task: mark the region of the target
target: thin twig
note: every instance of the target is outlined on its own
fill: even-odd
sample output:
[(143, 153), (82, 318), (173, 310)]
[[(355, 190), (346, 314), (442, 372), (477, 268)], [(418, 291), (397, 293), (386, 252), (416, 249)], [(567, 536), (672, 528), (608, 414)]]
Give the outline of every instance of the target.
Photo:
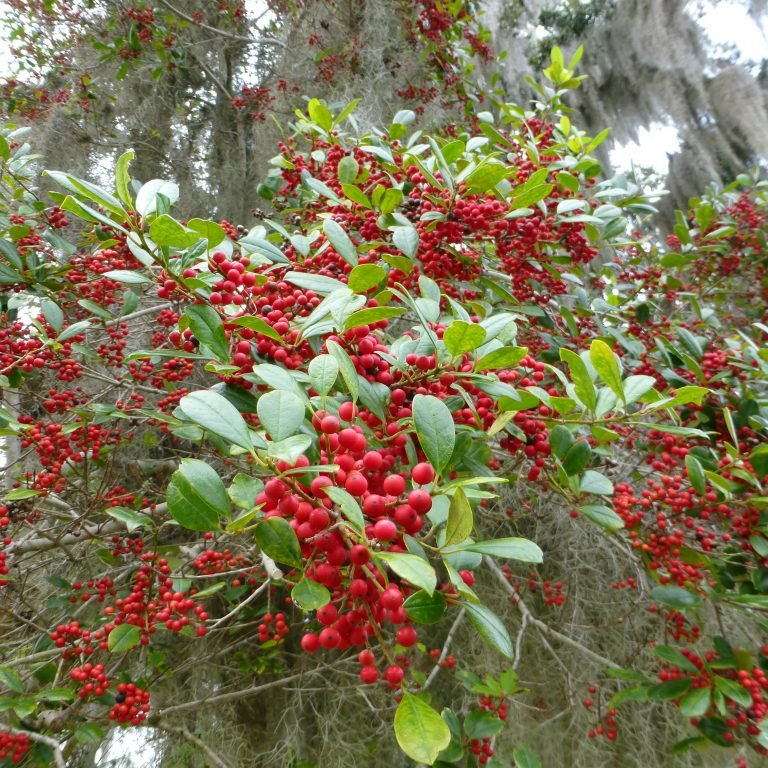
[(516, 600), (516, 605), (529, 624), (536, 627), (540, 632), (578, 650), (584, 655), (606, 667), (616, 669), (621, 668), (618, 664), (604, 657), (588, 648), (573, 638), (559, 632), (534, 616), (530, 611), (520, 595), (513, 585), (508, 582), (504, 574), (492, 558), (485, 556), (484, 561), (489, 568), (493, 571), (499, 581)]

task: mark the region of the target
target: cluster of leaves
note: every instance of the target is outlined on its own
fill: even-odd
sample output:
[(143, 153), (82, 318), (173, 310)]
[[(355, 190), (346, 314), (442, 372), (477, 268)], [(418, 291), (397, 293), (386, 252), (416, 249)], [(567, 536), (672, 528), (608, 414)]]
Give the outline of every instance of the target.
[[(173, 643), (208, 641), (258, 617), (262, 653), (273, 659), (295, 634), (289, 625), (307, 619), (300, 648), (342, 658), (360, 648), (361, 685), (386, 685), (399, 699), (393, 725), (400, 746), (414, 762), (494, 764), (492, 740), (518, 687), (514, 675), (467, 681), (486, 709), (459, 716), (430, 699), (430, 673), (418, 664), (435, 624), (465, 615), (480, 635), (508, 661), (516, 654), (509, 629), (474, 586), (476, 572), (500, 572), (497, 559), (537, 565), (546, 555), (504, 511), (502, 486), (508, 482), (560, 500), (552, 510), (612, 537), (647, 575), (640, 588), (683, 648), (657, 647), (660, 683), (633, 669), (612, 669), (614, 679), (639, 679), (614, 700), (671, 700), (701, 733), (679, 747), (744, 742), (764, 754), (768, 645), (742, 648), (692, 625), (706, 608), (735, 611), (755, 626), (754, 640), (768, 631), (756, 618), (766, 607), (766, 433), (764, 321), (766, 186), (747, 178), (698, 202), (666, 246), (639, 229), (652, 209), (629, 178), (604, 179), (592, 154), (606, 134), (589, 138), (573, 126), (560, 100), (580, 80), (555, 48), (537, 113), (512, 105), (474, 115), (473, 127), (446, 136), (414, 130), (416, 114), (403, 109), (386, 129), (358, 137), (343, 130), (354, 103), (336, 115), (317, 98), (296, 114), (293, 136), (285, 140), (261, 189), (276, 213), (246, 233), (214, 220), (173, 218), (178, 186), (158, 178), (141, 185), (130, 179), (130, 151), (117, 161), (113, 191), (55, 170), (54, 209), (26, 196), (20, 178), (29, 151), (8, 131), (0, 144), (7, 182), (19, 199), (0, 240), (2, 435), (7, 439), (12, 485), (0, 508), (0, 577), (9, 601), (35, 602), (40, 552), (78, 550), (65, 581), (55, 560), (42, 560), (48, 582), (61, 592), (30, 620), (16, 619), (0, 680), (9, 733), (25, 732), (37, 750), (28, 759), (44, 763), (63, 746), (101, 738), (108, 723), (162, 723), (165, 712), (147, 704), (173, 673)], [(60, 233), (64, 213), (83, 221), (85, 242), (72, 247)], [(727, 302), (740, 310), (733, 325), (716, 309)], [(520, 746), (514, 760), (535, 766), (536, 758)], [(281, 599), (288, 606), (278, 619), (267, 601)], [(148, 456), (134, 460), (139, 439)]]

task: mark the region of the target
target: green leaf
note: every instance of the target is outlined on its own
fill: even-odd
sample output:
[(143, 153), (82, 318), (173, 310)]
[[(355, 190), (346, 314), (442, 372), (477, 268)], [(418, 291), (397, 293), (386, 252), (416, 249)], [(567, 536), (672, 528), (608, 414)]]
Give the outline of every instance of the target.
[(625, 403), (625, 397), (618, 358), (608, 344), (599, 339), (595, 339), (591, 344), (589, 354), (591, 363), (602, 380), (621, 401)]
[(453, 546), (449, 549), (444, 550), (443, 554), (451, 554), (462, 551), (473, 552), (489, 556), (513, 559), (524, 562), (541, 563), (543, 559), (543, 553), (539, 546), (527, 539), (516, 537), (509, 537), (476, 542), (471, 542)]
[(255, 506), (257, 496), (263, 489), (263, 482), (258, 478), (245, 473), (237, 473), (233, 479), (228, 490), (228, 494), (233, 503), (242, 509), (249, 510)]
[(322, 396), (327, 395), (333, 388), (339, 373), (339, 363), (331, 354), (324, 354), (313, 358), (308, 367), (308, 372), (311, 384), (318, 394)]
[(452, 356), (458, 356), (471, 351), (479, 347), (484, 341), (487, 335), (487, 331), (480, 325), (459, 320), (456, 320), (446, 329), (443, 336), (443, 340), (448, 350)]
[(694, 689), (685, 694), (679, 702), (679, 709), (682, 715), (689, 718), (700, 717), (706, 714), (711, 705), (711, 691), (709, 687), (704, 687)]
[(212, 221), (199, 219), (195, 218), (188, 221), (186, 226), (201, 238), (207, 240), (209, 249), (214, 248), (225, 240), (226, 236), (225, 230), (217, 223)]
[(651, 590), (650, 595), (651, 599), (669, 607), (682, 610), (697, 607), (702, 603), (702, 598), (698, 595), (686, 589), (676, 586), (658, 586)]
[(462, 488), (458, 487), (451, 498), (446, 528), (445, 546), (462, 542), (470, 536), (474, 527), (474, 521), (472, 509)]
[(179, 186), (173, 182), (159, 179), (153, 179), (142, 185), (136, 197), (135, 207), (137, 211), (143, 218), (157, 211), (158, 196), (164, 197), (172, 204), (178, 200), (179, 194)]
[(132, 532), (137, 529), (148, 525), (152, 526), (152, 519), (148, 516), (125, 507), (119, 506), (106, 509), (107, 515), (125, 524), (128, 531)]
[(511, 368), (518, 364), (528, 353), (528, 348), (524, 347), (503, 347), (490, 352), (475, 363), (475, 370), (480, 371), (484, 371), (502, 368)]
[(227, 321), (229, 325), (234, 325), (248, 328), (267, 337), (279, 342), (284, 340), (277, 331), (262, 318), (250, 315), (236, 318)]
[(471, 740), (480, 740), (494, 736), (500, 733), (505, 728), (505, 722), (497, 717), (493, 714), (487, 711), (473, 710), (468, 713), (464, 721), (464, 730)]
[(690, 483), (696, 492), (702, 495), (706, 492), (707, 481), (701, 464), (696, 457), (692, 453), (688, 453), (685, 458), (685, 463)]
[(183, 459), (180, 468), (172, 475), (167, 491), (167, 502), (170, 515), (179, 525), (190, 530), (205, 532), (218, 529), (220, 519), (230, 515), (230, 502), (224, 484), (214, 469), (199, 459)]
[(556, 425), (550, 430), (549, 437), (549, 441), (552, 451), (557, 458), (563, 461), (569, 450), (574, 443), (574, 437), (571, 431), (566, 427), (562, 425)]
[(735, 702), (743, 707), (750, 707), (753, 702), (750, 692), (737, 682), (717, 675), (714, 679), (716, 689), (720, 691), (725, 697)]
[(15, 693), (23, 693), (25, 689), (24, 683), (19, 675), (13, 670), (7, 667), (0, 667), (0, 685)]
[(61, 172), (45, 170), (45, 175), (49, 176), (64, 188), (73, 193), (96, 203), (115, 215), (121, 220), (125, 218), (126, 212), (118, 199), (108, 192), (89, 182)]
[(592, 453), (590, 445), (586, 440), (582, 439), (575, 442), (570, 446), (561, 462), (563, 469), (568, 476), (574, 476), (580, 474), (591, 463)]
[(733, 742), (725, 736), (731, 730), (721, 718), (715, 717), (704, 717), (699, 720), (697, 727), (708, 739), (714, 743), (724, 747), (732, 747)]
[(632, 375), (623, 380), (624, 403), (628, 405), (636, 401), (652, 389), (656, 382), (653, 377), (645, 375)]
[(186, 416), (204, 429), (223, 439), (248, 451), (253, 451), (253, 444), (250, 431), (242, 416), (235, 406), (224, 396), (211, 390), (199, 390), (181, 398), (179, 405)]
[(345, 184), (350, 184), (357, 178), (359, 171), (359, 165), (356, 159), (353, 156), (349, 155), (342, 158), (339, 162), (337, 168), (337, 177), (340, 183)]
[(200, 345), (201, 350), (219, 362), (227, 363), (231, 361), (229, 345), (226, 336), (221, 317), (211, 306), (201, 304), (187, 307), (184, 314), (188, 320), (190, 329)]
[(502, 621), (487, 607), (479, 603), (463, 602), (462, 604), (472, 624), (485, 641), (510, 660), (514, 658), (514, 648), (508, 632)]
[(341, 375), (347, 387), (348, 391), (354, 402), (359, 398), (359, 381), (357, 372), (355, 367), (345, 350), (336, 342), (329, 340), (325, 342), (328, 351), (339, 363)]
[(503, 180), (509, 177), (515, 171), (506, 165), (495, 162), (485, 162), (477, 167), (467, 178), (466, 182), (469, 192), (483, 194), (493, 189)]
[(380, 306), (382, 307), (372, 307), (359, 310), (351, 314), (345, 322), (344, 329), (348, 330), (377, 322), (381, 320), (400, 316), (406, 312), (406, 309), (399, 307)]
[(154, 283), (154, 281), (149, 277), (138, 272), (127, 270), (112, 270), (102, 273), (102, 276), (115, 281), (127, 284), (139, 284)]
[(652, 700), (663, 701), (677, 699), (691, 687), (692, 683), (692, 678), (678, 678), (651, 687), (648, 691), (648, 698)]
[(658, 658), (683, 670), (691, 672), (698, 672), (698, 668), (679, 651), (675, 648), (667, 645), (661, 645), (654, 648), (654, 653)]
[(374, 555), (375, 559), (380, 560), (388, 566), (399, 576), (403, 579), (427, 592), (431, 596), (436, 588), (437, 578), (434, 568), (426, 561), (419, 556), (408, 553), (401, 553), (379, 552)]
[(149, 234), (154, 243), (161, 247), (171, 247), (179, 249), (183, 249), (195, 244), (200, 239), (200, 235), (194, 232), (190, 232), (171, 216), (166, 213), (154, 219), (150, 225), (149, 230)]
[(308, 578), (304, 578), (294, 586), (291, 592), (292, 599), (302, 611), (310, 611), (319, 609), (330, 602), (331, 597), (330, 593), (326, 587)]
[(417, 230), (412, 226), (401, 226), (393, 228), (393, 242), (396, 248), (412, 260), (415, 256), (418, 248), (419, 240), (419, 236)]
[(413, 400), (413, 417), (415, 429), (421, 446), (428, 459), (437, 473), (441, 472), (450, 459), (454, 449), (456, 437), (455, 426), (450, 410), (440, 399), (430, 395), (417, 394)]
[(403, 606), (409, 618), (416, 623), (423, 624), (434, 624), (441, 620), (445, 614), (446, 610), (446, 601), (442, 592), (434, 591), (431, 595), (423, 589), (409, 596), (405, 601)]
[(318, 274), (314, 274), (294, 271), (290, 271), (285, 274), (283, 279), (298, 287), (308, 290), (312, 290), (321, 295), (327, 295), (336, 290), (346, 288), (345, 284), (337, 279)]
[(120, 624), (111, 631), (107, 639), (107, 646), (109, 651), (115, 653), (123, 653), (130, 650), (139, 644), (141, 636), (139, 627), (129, 624)]
[(450, 729), (438, 712), (420, 698), (404, 690), (394, 718), (394, 728), (397, 741), (404, 753), (415, 762), (433, 765), (441, 752), (450, 745), (451, 737)]
[(560, 357), (568, 366), (576, 395), (586, 407), (589, 411), (594, 411), (597, 404), (597, 396), (595, 388), (586, 365), (580, 356), (570, 350), (561, 347), (560, 352)]
[(601, 473), (593, 470), (587, 470), (582, 477), (580, 482), (579, 489), (580, 493), (588, 493), (598, 495), (612, 495), (614, 491), (614, 486), (610, 479)]
[(333, 116), (329, 108), (317, 99), (314, 98), (309, 101), (307, 109), (311, 120), (326, 132), (330, 132), (333, 127)]
[(295, 434), (304, 422), (305, 418), (305, 404), (297, 395), (290, 391), (278, 390), (263, 394), (258, 401), (257, 411), (261, 424), (269, 433), (273, 441), (280, 441)]
[(513, 760), (514, 758), (516, 768), (542, 768), (542, 764), (541, 761), (536, 754), (531, 751), (528, 747), (523, 745), (514, 749), (513, 752)]
[(302, 562), (300, 545), (297, 537), (287, 520), (279, 517), (272, 517), (259, 522), (255, 530), (255, 535), (258, 546), (267, 556), (278, 562), (294, 567), (300, 567)]
[(363, 293), (375, 286), (379, 285), (387, 276), (386, 270), (381, 266), (374, 264), (360, 264), (353, 268), (349, 276), (348, 283), (348, 287), (353, 291), (357, 293)]
[(135, 150), (129, 149), (120, 156), (116, 164), (115, 177), (117, 194), (121, 201), (130, 207), (133, 201), (129, 190), (130, 178), (128, 168), (131, 162), (135, 157)]
[(358, 261), (358, 256), (356, 248), (346, 232), (337, 222), (330, 218), (324, 220), (323, 229), (325, 235), (327, 239), (340, 256), (349, 264), (353, 266), (357, 265)]
[(614, 532), (623, 528), (624, 524), (623, 520), (610, 508), (604, 505), (584, 505), (578, 508), (580, 513), (596, 524), (609, 531)]
[(336, 486), (328, 486), (323, 489), (326, 494), (340, 509), (345, 518), (357, 529), (359, 533), (364, 534), (365, 528), (365, 520), (361, 509), (356, 499), (344, 489)]

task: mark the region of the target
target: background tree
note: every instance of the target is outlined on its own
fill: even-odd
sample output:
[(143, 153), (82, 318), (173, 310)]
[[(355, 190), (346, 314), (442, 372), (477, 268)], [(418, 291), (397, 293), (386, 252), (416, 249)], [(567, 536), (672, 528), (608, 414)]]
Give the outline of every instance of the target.
[[(13, 7), (25, 70), (37, 85), (9, 84), (8, 109), (31, 120), (33, 142), (47, 153), (83, 138), (72, 156), (36, 156), (13, 126), (4, 132), (2, 411), (7, 448), (4, 533), (3, 749), (31, 763), (93, 764), (115, 721), (140, 729), (167, 765), (407, 764), (395, 741), (415, 760), (487, 764), (537, 764), (526, 744), (546, 763), (722, 765), (722, 753), (684, 751), (705, 744), (734, 745), (738, 760), (765, 750), (764, 533), (763, 529), (765, 187), (749, 176), (695, 201), (663, 244), (644, 218), (652, 211), (633, 179), (600, 179), (599, 142), (580, 131), (561, 101), (580, 81), (557, 49), (531, 112), (488, 90), (493, 69), (470, 5), (339, 4), (280, 5), (256, 22), (236, 6), (69, 7), (48, 4)], [(286, 124), (268, 175), (257, 172), (268, 145), (271, 112)], [(55, 70), (40, 52), (44, 41), (61, 47)], [(346, 99), (373, 82), (372, 98), (355, 108)], [(264, 209), (255, 227), (242, 226), (257, 198)], [(405, 108), (391, 109), (391, 78)], [(323, 39), (302, 48), (302, 29)]]

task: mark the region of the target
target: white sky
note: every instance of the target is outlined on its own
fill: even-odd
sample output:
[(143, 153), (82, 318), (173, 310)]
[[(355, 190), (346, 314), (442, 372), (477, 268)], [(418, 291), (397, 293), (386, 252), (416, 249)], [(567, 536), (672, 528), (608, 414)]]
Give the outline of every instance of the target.
[[(729, 53), (738, 52), (738, 62), (745, 64), (754, 64), (768, 58), (768, 29), (759, 25), (749, 14), (744, 0), (694, 0), (687, 5), (693, 13), (697, 7), (704, 11), (699, 20), (712, 44), (710, 59)], [(666, 176), (669, 166), (668, 155), (674, 153), (679, 146), (678, 134), (673, 125), (662, 122), (656, 122), (638, 130), (638, 141), (615, 146), (609, 154), (611, 163), (617, 170), (628, 171), (634, 166), (651, 168)]]

